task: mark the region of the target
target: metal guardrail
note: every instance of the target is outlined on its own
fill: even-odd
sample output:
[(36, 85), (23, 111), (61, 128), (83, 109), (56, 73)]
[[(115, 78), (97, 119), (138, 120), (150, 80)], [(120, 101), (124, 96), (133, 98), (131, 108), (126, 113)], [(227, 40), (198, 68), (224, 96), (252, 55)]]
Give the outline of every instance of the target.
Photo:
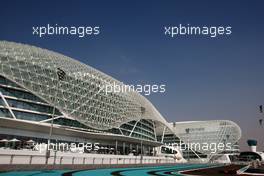
[[(61, 156), (51, 155), (48, 160), (48, 164), (60, 165), (65, 164), (103, 164), (101, 165), (108, 164), (108, 165), (115, 164), (153, 164), (172, 163), (176, 163), (176, 160), (167, 158), (162, 159), (160, 158), (152, 158), (130, 157), (132, 158), (124, 157), (108, 157), (110, 156), (104, 157), (97, 156), (93, 157), (86, 157), (66, 156)], [(0, 154), (0, 164), (30, 164), (28, 165), (35, 164), (45, 164), (46, 159), (46, 155), (33, 155), (11, 154)]]

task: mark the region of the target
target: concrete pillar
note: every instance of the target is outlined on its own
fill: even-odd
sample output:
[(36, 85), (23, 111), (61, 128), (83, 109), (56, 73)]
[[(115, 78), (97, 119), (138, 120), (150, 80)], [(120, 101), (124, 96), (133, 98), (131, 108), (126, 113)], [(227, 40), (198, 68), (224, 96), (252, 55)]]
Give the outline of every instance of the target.
[(123, 154), (124, 156), (126, 152), (125, 149), (125, 142), (123, 142)]
[(118, 146), (118, 141), (116, 139), (115, 144), (115, 153), (117, 156), (118, 152), (117, 154)]
[(148, 149), (149, 153), (149, 156), (151, 156), (151, 150), (149, 145)]

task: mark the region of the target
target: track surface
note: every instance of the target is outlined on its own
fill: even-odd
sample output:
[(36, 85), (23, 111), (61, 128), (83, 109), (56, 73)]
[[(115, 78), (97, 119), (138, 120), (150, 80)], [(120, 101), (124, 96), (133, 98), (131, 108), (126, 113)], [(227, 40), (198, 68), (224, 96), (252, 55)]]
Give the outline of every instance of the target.
[(206, 168), (210, 166), (211, 165), (197, 164), (177, 164), (179, 165), (171, 166), (164, 166), (148, 167), (126, 168), (103, 169), (93, 170), (77, 170), (73, 171), (65, 170), (41, 171), (19, 171), (0, 173), (0, 176), (150, 176), (148, 175), (160, 176), (173, 175), (180, 176), (182, 175), (178, 172), (181, 171), (194, 169), (201, 168)]

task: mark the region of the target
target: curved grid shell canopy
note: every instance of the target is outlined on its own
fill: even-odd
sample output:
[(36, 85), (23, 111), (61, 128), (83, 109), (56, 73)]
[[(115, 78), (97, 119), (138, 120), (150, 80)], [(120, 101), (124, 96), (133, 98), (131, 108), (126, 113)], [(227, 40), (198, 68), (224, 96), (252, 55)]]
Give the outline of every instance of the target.
[[(233, 121), (225, 120), (211, 120), (209, 121), (204, 121), (176, 122), (173, 126), (173, 130), (175, 133), (183, 142), (197, 144), (201, 146), (204, 144), (214, 144), (218, 145), (219, 143), (226, 144), (231, 144), (231, 146), (235, 144), (241, 137), (241, 130), (239, 126), (235, 123)], [(204, 150), (201, 148), (196, 147), (195, 150), (205, 154), (212, 154), (212, 150)], [(216, 148), (217, 150), (214, 152), (218, 153), (222, 151)]]
[[(117, 127), (129, 121), (140, 119), (149, 119), (160, 122), (168, 127), (167, 122), (149, 101), (139, 93), (131, 91), (130, 92), (108, 93), (99, 88), (108, 85), (124, 85), (124, 84), (105, 74), (91, 67), (63, 55), (47, 50), (32, 46), (3, 41), (5, 42), (0, 42), (0, 74), (13, 81), (57, 108), (67, 118), (72, 118), (88, 126), (96, 129), (105, 130)], [(57, 70), (59, 68), (66, 72), (64, 77), (61, 81), (58, 79)]]

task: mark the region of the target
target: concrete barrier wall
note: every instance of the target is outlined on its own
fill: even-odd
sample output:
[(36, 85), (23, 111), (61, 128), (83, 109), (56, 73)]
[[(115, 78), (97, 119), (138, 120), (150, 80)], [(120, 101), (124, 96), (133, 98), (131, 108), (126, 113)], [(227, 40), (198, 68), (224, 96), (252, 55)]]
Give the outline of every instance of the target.
[[(127, 164), (125, 165), (132, 164), (152, 164), (173, 163), (178, 162), (172, 158), (159, 157), (149, 156), (142, 156), (144, 157), (138, 156), (116, 155), (97, 154), (77, 153), (68, 153), (56, 152), (55, 154), (53, 151), (48, 159), (48, 164), (65, 165), (72, 165), (70, 164), (77, 165), (85, 164), (96, 165), (106, 165)], [(20, 150), (0, 150), (0, 164), (7, 164), (11, 165), (26, 164), (33, 165), (46, 164), (46, 157), (44, 153), (40, 153), (36, 151)]]
[[(115, 157), (117, 156), (110, 156), (102, 157), (102, 155), (94, 156), (90, 157), (84, 156), (86, 157), (61, 156), (55, 156), (53, 155), (48, 158), (48, 164), (142, 164), (149, 164), (156, 163), (154, 164), (163, 163), (175, 163), (177, 162), (173, 159), (160, 157), (151, 157), (153, 158), (145, 157), (134, 157), (126, 158), (128, 157), (121, 156)], [(45, 164), (46, 162), (46, 158), (43, 154), (43, 156), (33, 155), (27, 155), (5, 154), (0, 154), (0, 164)]]

